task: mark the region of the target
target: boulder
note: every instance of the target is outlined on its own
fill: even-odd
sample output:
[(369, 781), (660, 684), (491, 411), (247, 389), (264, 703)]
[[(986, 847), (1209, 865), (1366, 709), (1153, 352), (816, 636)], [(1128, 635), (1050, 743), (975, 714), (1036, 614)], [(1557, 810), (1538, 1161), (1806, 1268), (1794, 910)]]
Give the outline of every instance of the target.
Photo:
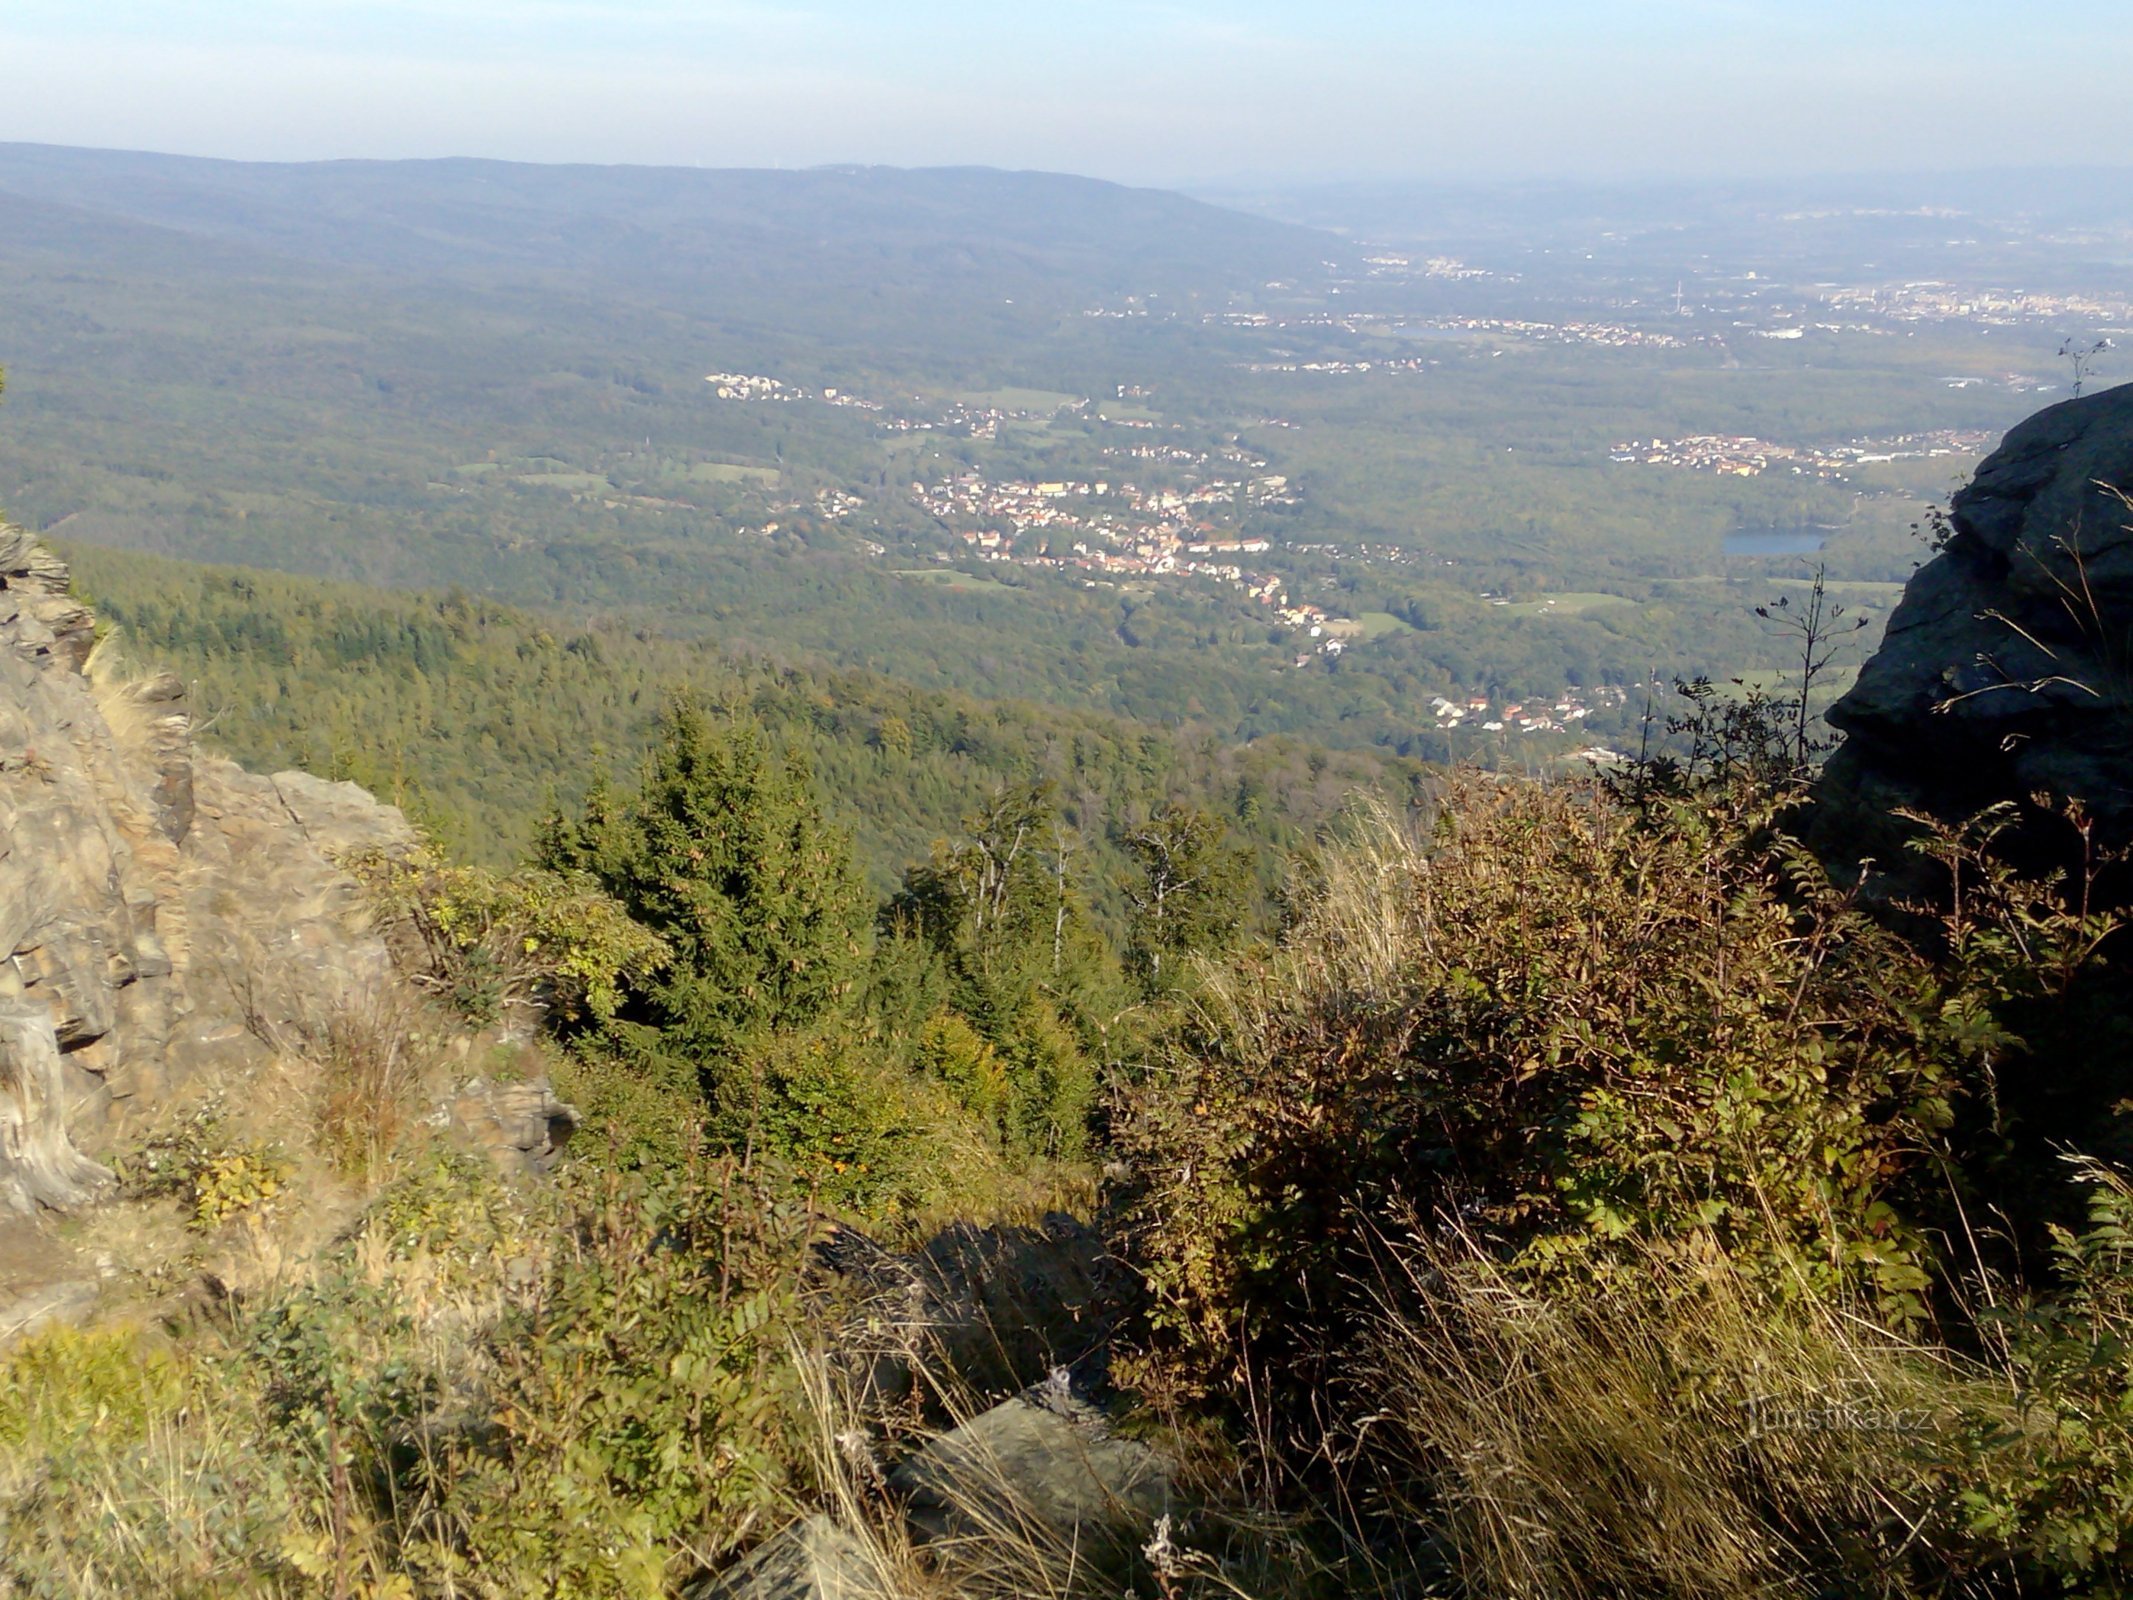
[(892, 1600), (892, 1592), (863, 1543), (828, 1516), (812, 1515), (778, 1533), (736, 1565), (685, 1590), (685, 1600)]
[(1167, 1463), (1147, 1446), (1114, 1435), (1102, 1410), (1076, 1394), (1063, 1372), (926, 1443), (891, 1474), (891, 1487), (907, 1498), (913, 1528), (931, 1540), (960, 1539), (1004, 1532), (1079, 1551), (1128, 1550), (1144, 1539), (1155, 1519), (1170, 1509), (1171, 1485)]
[(1847, 736), (1823, 775), (1818, 839), (1828, 854), (1900, 868), (1908, 826), (1892, 817), (1899, 809), (1956, 822), (2002, 800), (2030, 809), (2036, 796), (2083, 801), (2106, 841), (2133, 841), (2133, 502), (2133, 384), (2051, 406), (2017, 426), (1952, 500), (1944, 545), (1909, 581), (1881, 645), (1829, 717)]

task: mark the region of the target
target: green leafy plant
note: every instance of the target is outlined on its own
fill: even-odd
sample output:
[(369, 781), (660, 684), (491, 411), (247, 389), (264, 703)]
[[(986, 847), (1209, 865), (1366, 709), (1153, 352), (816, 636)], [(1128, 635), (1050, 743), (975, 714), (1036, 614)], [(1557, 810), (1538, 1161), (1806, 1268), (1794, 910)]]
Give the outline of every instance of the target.
[(1973, 1409), (1963, 1417), (1967, 1449), (1944, 1487), (1955, 1513), (1987, 1552), (2003, 1553), (2032, 1584), (2078, 1594), (2115, 1595), (2133, 1586), (2133, 1320), (2133, 1188), (2121, 1174), (2084, 1159), (2073, 1164), (2090, 1206), (2087, 1226), (2052, 1230), (2057, 1286), (2049, 1292), (2021, 1291), (1985, 1311), (1982, 1321), (2005, 1366), (2012, 1408)]
[(718, 1164), (679, 1178), (588, 1177), (573, 1191), (571, 1235), (525, 1308), (507, 1315), (488, 1342), (493, 1371), (488, 1428), (457, 1441), (443, 1469), (438, 1526), (464, 1531), (429, 1544), (420, 1557), (444, 1579), (483, 1593), (656, 1597), (676, 1578), (736, 1547), (776, 1507), (804, 1458), (790, 1354), (803, 1322), (797, 1278), (816, 1219), (783, 1185)]
[(235, 1219), (264, 1212), (281, 1196), (294, 1173), (294, 1164), (279, 1147), (232, 1137), (221, 1105), (210, 1101), (175, 1126), (120, 1154), (112, 1163), (123, 1193), (136, 1198), (176, 1198), (194, 1230), (208, 1233)]
[(627, 988), (656, 974), (669, 959), (666, 941), (636, 921), (587, 874), (528, 868), (506, 875), (443, 862), (429, 849), (408, 854), (369, 850), (343, 860), (368, 888), (390, 924), (404, 930), (421, 952), (417, 966), (428, 985), (474, 1022), (493, 1025), (529, 1008), (545, 1011), (561, 1026), (612, 1018)]

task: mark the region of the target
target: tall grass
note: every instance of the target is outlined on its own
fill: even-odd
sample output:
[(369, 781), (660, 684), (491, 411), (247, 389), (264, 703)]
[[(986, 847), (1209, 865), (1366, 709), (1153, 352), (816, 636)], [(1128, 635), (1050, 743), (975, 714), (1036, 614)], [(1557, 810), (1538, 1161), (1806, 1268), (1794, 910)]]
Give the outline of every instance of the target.
[(436, 1070), (435, 1042), (443, 1035), (443, 1020), (404, 986), (393, 984), (344, 1001), (317, 1024), (304, 1029), (298, 1048), (315, 1064), (316, 1124), (321, 1149), (346, 1175), (374, 1184), (384, 1178), (391, 1155), (403, 1147), (421, 1110), (422, 1092)]
[(1363, 1339), (1358, 1386), (1373, 1399), (1362, 1451), (1386, 1512), (1435, 1526), (1450, 1569), (1465, 1594), (1591, 1600), (1625, 1595), (1710, 1600), (1757, 1596), (1904, 1595), (1925, 1592), (1941, 1527), (1935, 1485), (1965, 1419), (2014, 1417), (2007, 1387), (1945, 1350), (1891, 1333), (1860, 1308), (1826, 1295), (1775, 1300), (1722, 1257), (1657, 1251), (1584, 1290), (1537, 1293), (1457, 1227), (1411, 1233), (1386, 1247), (1376, 1312)]

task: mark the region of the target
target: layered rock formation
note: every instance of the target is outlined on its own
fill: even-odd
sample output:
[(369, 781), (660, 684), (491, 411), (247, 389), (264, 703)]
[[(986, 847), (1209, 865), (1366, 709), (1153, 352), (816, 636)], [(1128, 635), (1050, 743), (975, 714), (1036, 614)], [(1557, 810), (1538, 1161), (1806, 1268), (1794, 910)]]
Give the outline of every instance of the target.
[(2133, 841), (2133, 499), (2133, 384), (2050, 407), (2017, 426), (1952, 501), (1947, 540), (1909, 582), (1880, 648), (1829, 717), (1849, 738), (1829, 763), (1822, 790), (1827, 840), (1852, 858), (1871, 855), (1885, 866), (1901, 860), (1900, 808), (1955, 822), (2001, 800), (2027, 806), (2039, 795), (2083, 801), (2106, 839)]
[(0, 526), (0, 1213), (79, 1206), (107, 1181), (94, 1156), (128, 1135), (199, 1073), (267, 1058), (275, 1041), (314, 1027), (337, 1007), (395, 980), (386, 946), (369, 928), (359, 890), (331, 859), (344, 848), (402, 846), (413, 838), (401, 813), (354, 787), (292, 773), (261, 777), (195, 750), (183, 686), (168, 676), (124, 686), (99, 681), (93, 615), (69, 595), (65, 566), (21, 530)]

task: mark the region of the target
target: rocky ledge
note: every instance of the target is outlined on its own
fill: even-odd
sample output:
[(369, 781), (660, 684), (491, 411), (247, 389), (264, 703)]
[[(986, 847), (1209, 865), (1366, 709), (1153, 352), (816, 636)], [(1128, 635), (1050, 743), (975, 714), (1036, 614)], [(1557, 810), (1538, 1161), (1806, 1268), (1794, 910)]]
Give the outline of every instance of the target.
[(1901, 810), (1957, 822), (1994, 803), (2081, 800), (2106, 841), (2133, 841), (2133, 499), (2133, 384), (2049, 407), (2015, 428), (1952, 501), (1944, 543), (1909, 582), (1880, 648), (1829, 717), (1848, 736), (1824, 774), (1822, 832), (1843, 857), (1872, 856), (1885, 870), (1903, 860)]
[(312, 1025), (345, 999), (394, 981), (386, 945), (371, 931), (357, 885), (332, 862), (343, 849), (405, 846), (413, 836), (401, 813), (357, 788), (294, 772), (259, 777), (195, 749), (184, 686), (167, 675), (132, 683), (105, 681), (92, 613), (70, 595), (65, 565), (23, 531), (0, 524), (0, 1213), (78, 1207), (108, 1181), (95, 1155), (113, 1146), (200, 1073), (270, 1054), (272, 1040)]

